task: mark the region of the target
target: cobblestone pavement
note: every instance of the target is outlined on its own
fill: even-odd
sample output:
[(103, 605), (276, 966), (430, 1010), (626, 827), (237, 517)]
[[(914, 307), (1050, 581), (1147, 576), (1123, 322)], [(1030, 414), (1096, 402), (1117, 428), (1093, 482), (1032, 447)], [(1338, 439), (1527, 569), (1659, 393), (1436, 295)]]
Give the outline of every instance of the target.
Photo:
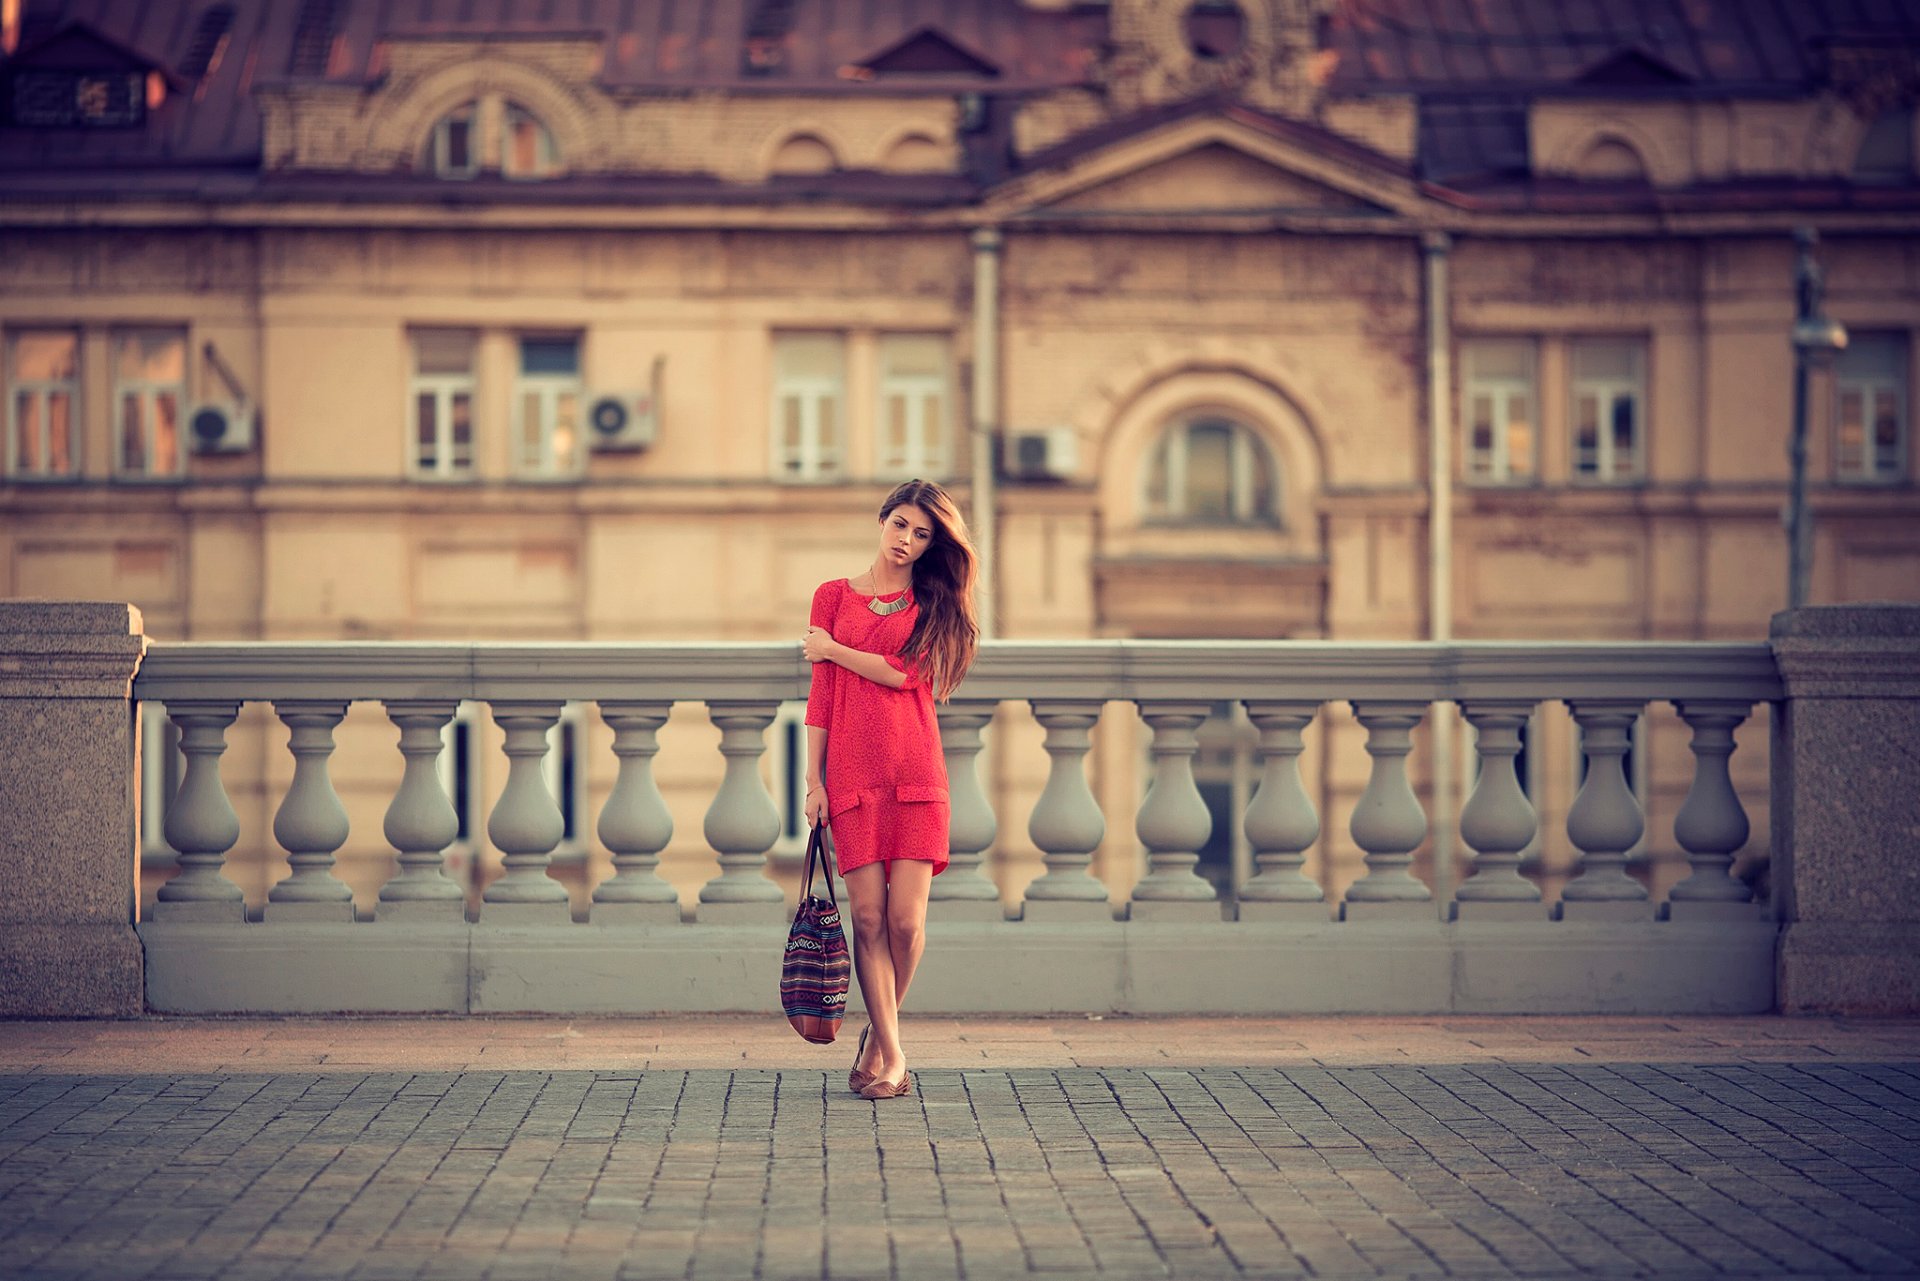
[[(1347, 1277), (1920, 1276), (1920, 1059), (1911, 1025), (1831, 1024), (1834, 1040), (1887, 1053), (1843, 1060), (1808, 1049), (1808, 1023), (1399, 1022), (1400, 1040), (1536, 1038), (1538, 1057), (1407, 1063), (1386, 1057), (1395, 1023), (1369, 1023), (1381, 1062), (1234, 1064), (1213, 1059), (1278, 1031), (1270, 1023), (1193, 1020), (1204, 1066), (930, 1066), (913, 1097), (876, 1105), (846, 1092), (843, 1065), (822, 1071), (817, 1050), (790, 1043), (791, 1069), (650, 1066), (559, 1070), (330, 1070), (202, 1071), (157, 1059), (139, 1067), (103, 1065), (158, 1024), (0, 1024), (0, 1277), (656, 1278)], [(1722, 1027), (1778, 1030), (1800, 1051), (1786, 1062), (1728, 1050)], [(1561, 1053), (1610, 1029), (1625, 1032), (1640, 1058)], [(200, 1022), (266, 1040), (282, 1022)], [(1135, 1022), (1135, 1044), (1163, 1042), (1166, 1025)], [(1333, 1038), (1334, 1020), (1279, 1031)], [(433, 1036), (416, 1038), (416, 1058), (436, 1060)], [(451, 1022), (440, 1039), (474, 1036), (470, 1023)], [(551, 1036), (564, 1020), (520, 1024)], [(1694, 1045), (1693, 1060), (1652, 1053)]]

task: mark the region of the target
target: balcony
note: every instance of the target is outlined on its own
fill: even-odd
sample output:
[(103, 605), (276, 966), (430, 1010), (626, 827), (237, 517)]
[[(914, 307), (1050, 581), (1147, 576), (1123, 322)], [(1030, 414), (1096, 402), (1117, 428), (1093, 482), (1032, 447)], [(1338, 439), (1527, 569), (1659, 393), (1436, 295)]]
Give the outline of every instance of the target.
[[(1848, 605), (1779, 616), (1771, 642), (1750, 644), (1007, 642), (991, 644), (940, 720), (952, 787), (952, 866), (933, 882), (928, 955), (914, 998), (922, 1012), (1753, 1012), (1787, 1007), (1912, 1008), (1916, 893), (1892, 892), (1911, 874), (1920, 718), (1920, 608)], [(47, 970), (46, 1002), (99, 971), (103, 1009), (121, 1012), (556, 1012), (753, 1011), (771, 1007), (791, 880), (774, 853), (783, 825), (761, 767), (780, 705), (805, 696), (807, 668), (791, 644), (144, 644), (122, 606), (9, 602), (0, 704), (20, 753), (4, 798), (26, 817), (14, 827), (16, 963)], [(271, 709), (292, 762), (270, 828), (290, 867), (253, 914), (223, 866), (241, 828), (221, 773), (229, 730), (248, 703)], [(613, 785), (592, 819), (613, 874), (574, 893), (549, 873), (564, 827), (542, 766), (563, 707), (585, 703), (611, 733)], [(1258, 786), (1239, 813), (1252, 871), (1225, 897), (1194, 869), (1213, 825), (1191, 768), (1198, 726), (1221, 704), (1240, 707), (1258, 735)], [(1687, 729), (1692, 777), (1670, 826), (1687, 868), (1658, 900), (1627, 863), (1648, 822), (1624, 769), (1629, 728), (1649, 705), (1667, 706)], [(503, 735), (506, 779), (484, 820), (499, 872), (473, 893), (445, 872), (457, 822), (438, 768), (443, 729), (463, 702), (482, 704)], [(1563, 704), (1577, 732), (1581, 781), (1556, 833), (1580, 858), (1552, 904), (1521, 864), (1540, 824), (1514, 769), (1522, 724), (1542, 704)], [(385, 720), (392, 751), (381, 828), (393, 865), (359, 908), (335, 861), (352, 828), (328, 767), (348, 709)], [(659, 871), (675, 825), (655, 773), (663, 725), (692, 712), (718, 730), (719, 769), (700, 827), (714, 870), (687, 903)], [(131, 913), (135, 708), (165, 709), (186, 762), (164, 820), (180, 866), (148, 913)], [(1445, 902), (1412, 869), (1434, 826), (1407, 774), (1416, 732), (1439, 713), (1471, 728), (1470, 789), (1449, 827), (1460, 847)], [(1364, 785), (1343, 812), (1320, 813), (1299, 780), (1303, 734), (1318, 715), (1349, 714), (1364, 753)], [(983, 731), (999, 715), (1037, 725), (1046, 764), (1028, 813), (995, 813), (978, 776)], [(1137, 716), (1150, 783), (1136, 809), (1102, 808), (1085, 767), (1096, 722)], [(1772, 715), (1768, 796), (1741, 798), (1728, 765), (1736, 730), (1760, 709)], [(1773, 894), (1764, 898), (1729, 870), (1762, 800), (1772, 820)], [(1039, 873), (1015, 893), (986, 875), (997, 839), (1020, 826), (1040, 856)], [(1095, 850), (1131, 830), (1145, 866), (1121, 902), (1093, 872)], [(1361, 853), (1351, 881), (1306, 874), (1307, 850), (1337, 825)]]

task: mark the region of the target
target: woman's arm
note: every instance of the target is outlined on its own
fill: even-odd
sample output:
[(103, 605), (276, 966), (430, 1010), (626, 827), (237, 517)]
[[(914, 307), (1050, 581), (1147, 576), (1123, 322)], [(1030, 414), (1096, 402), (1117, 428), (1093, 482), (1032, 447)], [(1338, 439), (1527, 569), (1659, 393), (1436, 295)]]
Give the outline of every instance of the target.
[(824, 629), (810, 628), (805, 645), (805, 653), (810, 661), (829, 661), (867, 679), (892, 689), (899, 689), (908, 683), (908, 675), (893, 666), (884, 655), (858, 650), (835, 641)]
[(809, 724), (807, 730), (806, 794), (803, 804), (803, 811), (806, 821), (811, 825), (817, 825), (828, 817), (827, 797), (823, 784), (823, 764), (828, 732), (825, 727)]

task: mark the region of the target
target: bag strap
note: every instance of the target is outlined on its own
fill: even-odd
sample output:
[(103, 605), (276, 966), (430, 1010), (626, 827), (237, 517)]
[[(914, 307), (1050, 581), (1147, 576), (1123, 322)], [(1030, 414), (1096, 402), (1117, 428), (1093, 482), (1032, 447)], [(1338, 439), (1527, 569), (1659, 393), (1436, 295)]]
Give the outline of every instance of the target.
[(801, 887), (802, 898), (811, 897), (816, 863), (824, 874), (828, 901), (837, 908), (837, 898), (833, 886), (833, 872), (827, 865), (829, 855), (826, 838), (826, 824), (822, 822), (813, 825), (810, 832)]

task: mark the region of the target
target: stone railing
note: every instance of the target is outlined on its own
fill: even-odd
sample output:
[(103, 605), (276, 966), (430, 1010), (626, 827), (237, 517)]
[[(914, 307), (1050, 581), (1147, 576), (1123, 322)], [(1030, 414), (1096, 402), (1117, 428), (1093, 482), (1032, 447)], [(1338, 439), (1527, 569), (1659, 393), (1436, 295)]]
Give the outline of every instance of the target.
[[(952, 867), (934, 882), (930, 960), (914, 1004), (930, 1010), (1756, 1010), (1774, 1006), (1778, 906), (1791, 927), (1813, 881), (1791, 856), (1812, 814), (1831, 822), (1831, 798), (1808, 792), (1807, 727), (1817, 721), (1821, 751), (1859, 751), (1845, 727), (1886, 725), (1915, 743), (1915, 608), (1866, 607), (1781, 616), (1774, 644), (1389, 644), (1177, 642), (995, 643), (939, 718), (952, 782)], [(792, 645), (356, 644), (152, 645), (130, 689), (87, 686), (78, 702), (31, 686), (0, 709), (16, 720), (33, 702), (161, 705), (178, 728), (187, 766), (164, 823), (180, 864), (140, 931), (147, 1005), (155, 1010), (564, 1010), (763, 1009), (771, 1003), (785, 895), (763, 871), (781, 824), (758, 767), (779, 704), (804, 695), (808, 671)], [(612, 733), (619, 772), (596, 823), (615, 873), (594, 889), (586, 924), (573, 920), (564, 887), (546, 874), (562, 821), (540, 771), (548, 734), (568, 701), (592, 701)], [(227, 731), (246, 702), (266, 703), (287, 727), (294, 772), (271, 825), (291, 867), (254, 924), (221, 865), (240, 828), (219, 771)], [(367, 922), (332, 869), (349, 824), (328, 772), (334, 730), (354, 702), (379, 703), (398, 732), (401, 762), (383, 830), (398, 859)], [(718, 864), (688, 923), (655, 866), (673, 827), (650, 768), (671, 707), (699, 703), (719, 731), (725, 767), (703, 825)], [(1630, 723), (1650, 701), (1668, 702), (1691, 730), (1694, 779), (1672, 828), (1692, 868), (1658, 912), (1625, 863), (1646, 822), (1621, 766)], [(470, 920), (463, 889), (441, 871), (455, 818), (435, 768), (443, 728), (462, 699), (484, 703), (503, 732), (508, 777), (485, 827), (504, 864)], [(980, 865), (1000, 826), (976, 774), (982, 729), (1006, 700), (1027, 701), (1052, 764), (1025, 827), (1046, 865), (1011, 915)], [(1240, 702), (1259, 733), (1263, 775), (1242, 821), (1256, 868), (1226, 911), (1194, 866), (1211, 824), (1190, 767), (1198, 725), (1220, 701)], [(1518, 863), (1538, 823), (1513, 769), (1520, 726), (1535, 705), (1557, 699), (1569, 708), (1587, 765), (1565, 827), (1582, 864), (1550, 914)], [(1474, 732), (1479, 771), (1457, 825), (1473, 866), (1443, 913), (1408, 864), (1431, 826), (1405, 773), (1411, 735), (1436, 702), (1451, 703)], [(1083, 769), (1096, 717), (1110, 701), (1132, 702), (1151, 733), (1151, 786), (1131, 820), (1148, 863), (1118, 921), (1089, 865), (1109, 826)], [(1763, 904), (1728, 869), (1749, 825), (1727, 769), (1734, 729), (1761, 703), (1777, 703), (1772, 792), (1775, 860), (1803, 878)], [(1329, 702), (1351, 706), (1371, 767), (1351, 814), (1318, 814), (1296, 772), (1303, 727)], [(45, 606), (46, 630), (11, 603), (13, 652), (87, 650), (104, 673), (127, 654), (104, 657), (100, 606)], [(1366, 868), (1336, 905), (1300, 869), (1323, 824), (1345, 820)], [(130, 754), (81, 796), (124, 834)], [(1831, 856), (1895, 862), (1902, 837), (1889, 828), (1877, 849)], [(1913, 756), (1888, 756), (1911, 798)], [(1796, 717), (1794, 681), (1804, 671), (1812, 701)], [(1822, 958), (1858, 937), (1843, 930), (1822, 940)], [(61, 797), (10, 788), (43, 811)]]

